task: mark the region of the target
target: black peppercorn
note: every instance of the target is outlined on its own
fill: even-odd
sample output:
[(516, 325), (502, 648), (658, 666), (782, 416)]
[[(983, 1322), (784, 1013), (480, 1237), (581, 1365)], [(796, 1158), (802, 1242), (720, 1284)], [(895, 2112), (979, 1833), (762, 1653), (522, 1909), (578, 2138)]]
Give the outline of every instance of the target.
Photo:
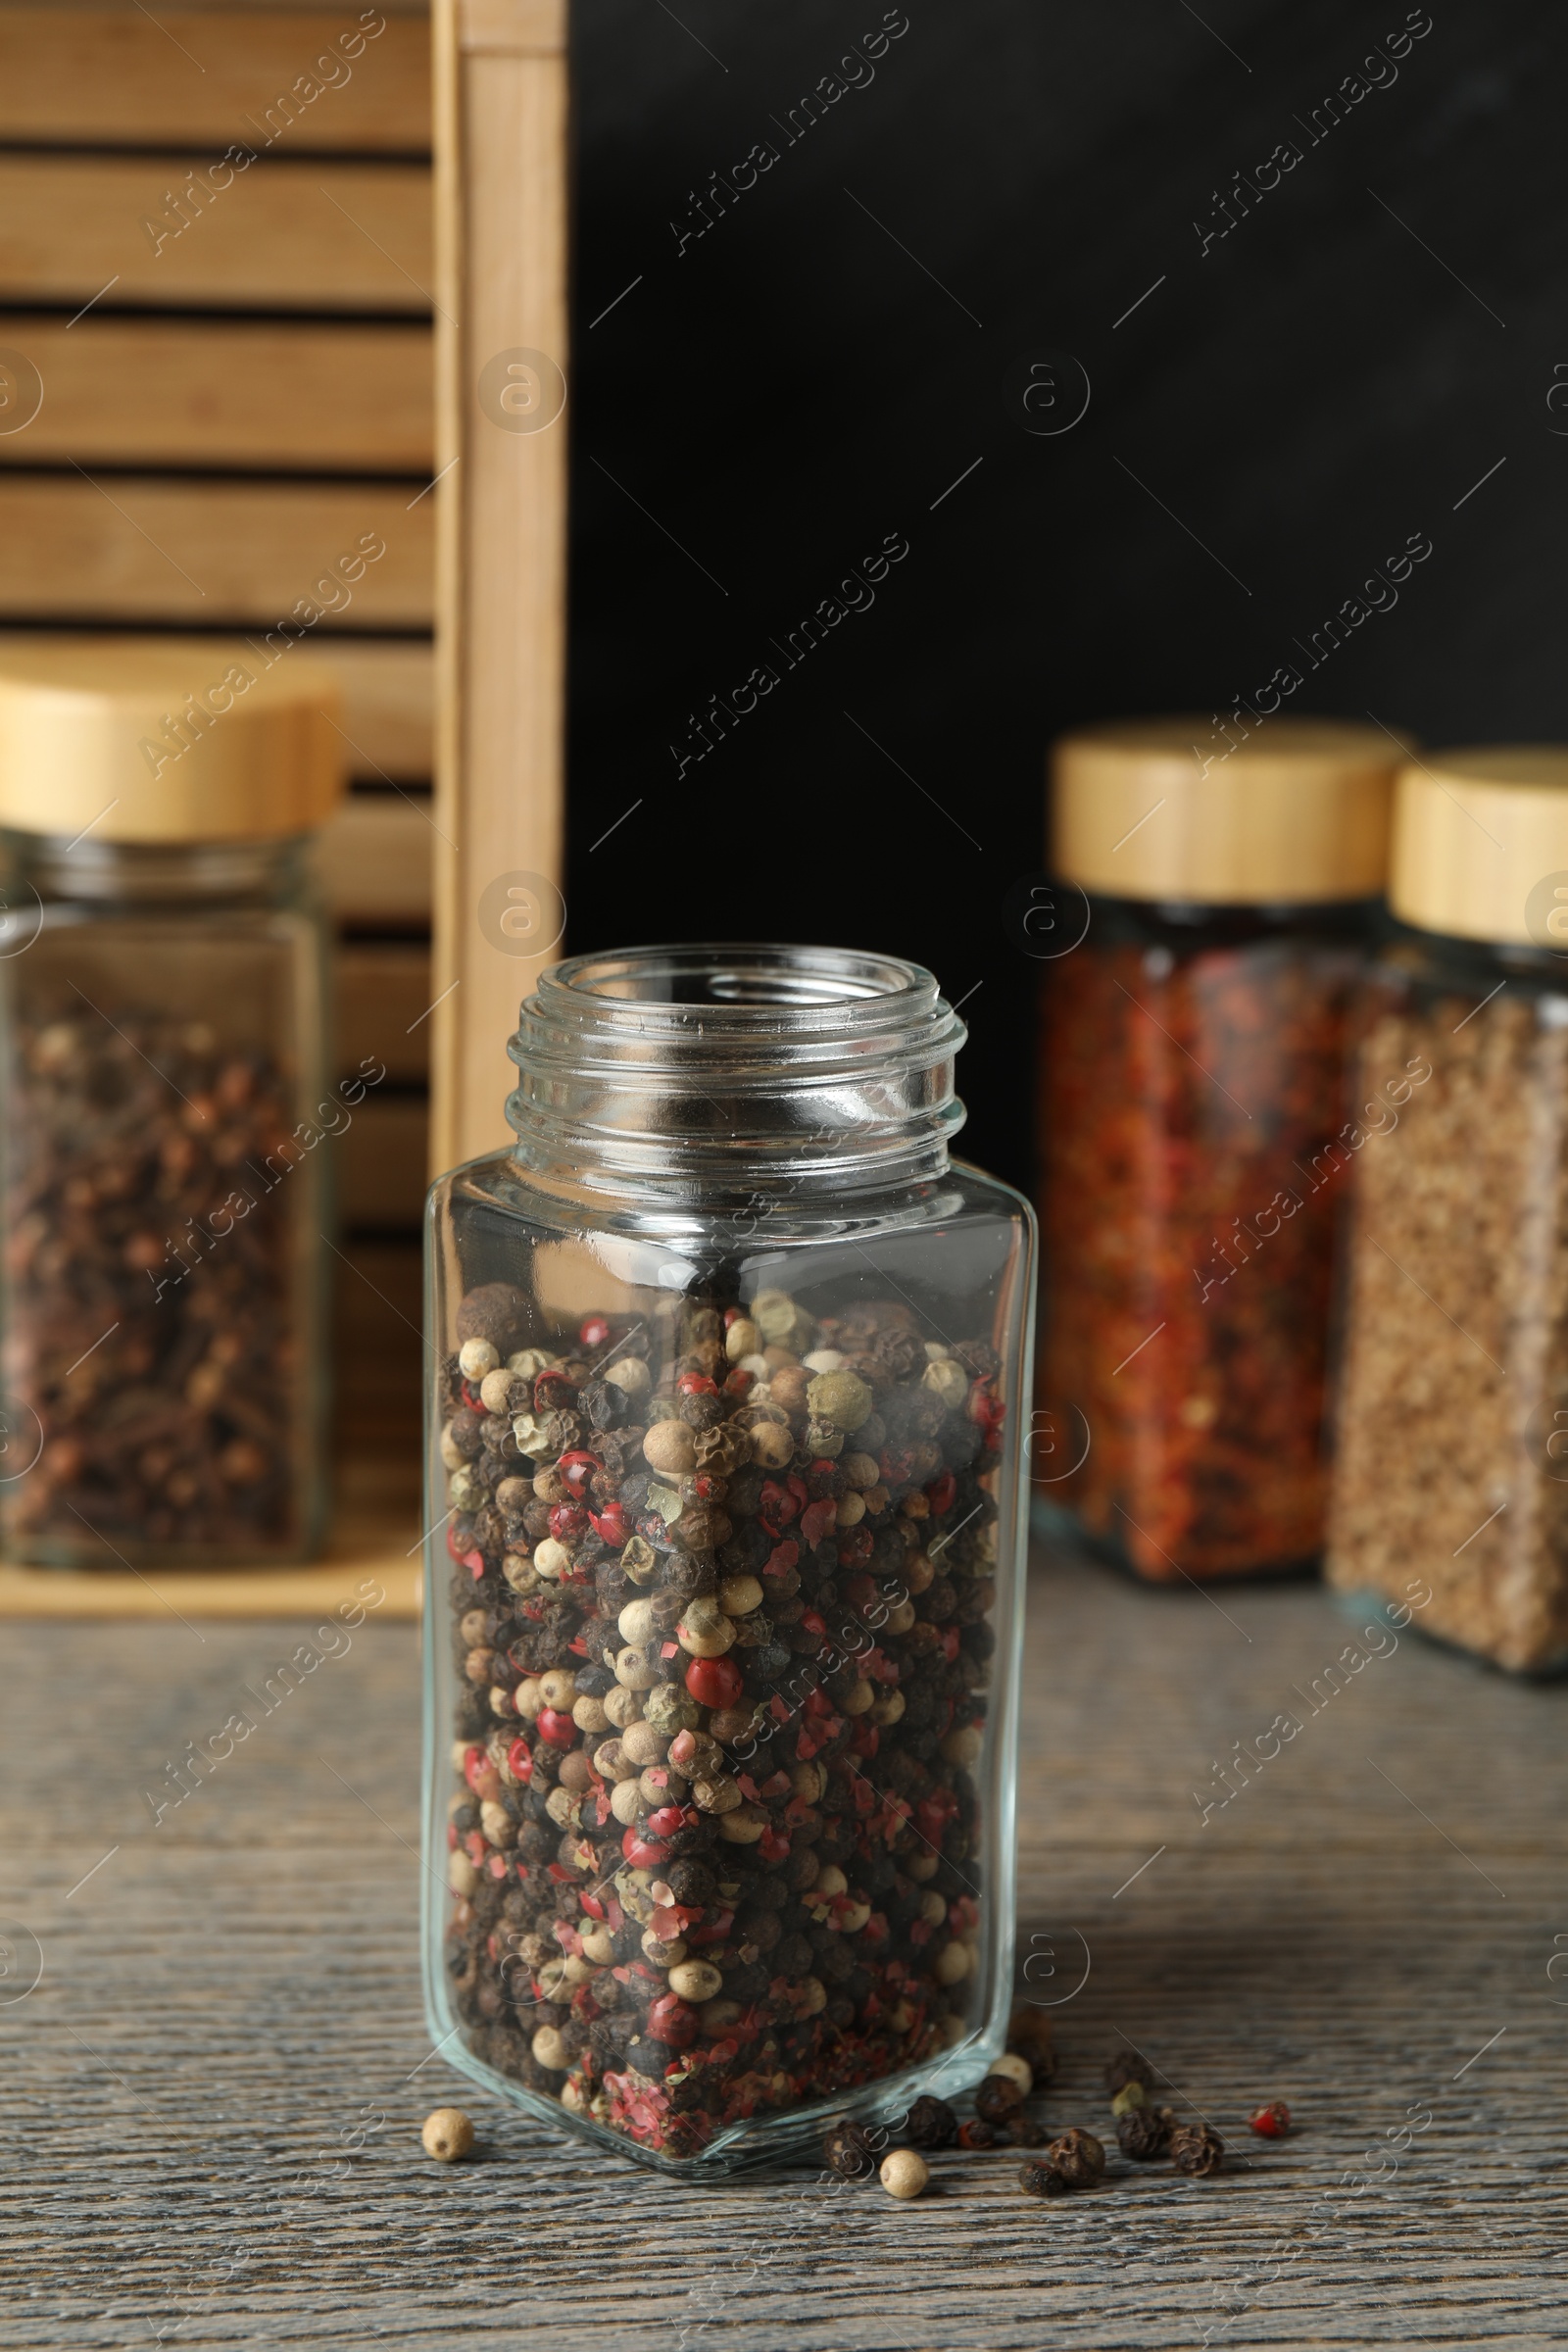
[(495, 1281), (468, 1292), (462, 1300), (457, 1311), (457, 1333), (460, 1341), (489, 1340), (503, 1359), (519, 1346), (532, 1310), (527, 1298), (512, 1284)]
[(877, 2159), (864, 2129), (853, 2124), (841, 2124), (827, 2132), (823, 2144), (823, 2158), (828, 2168), (839, 2178), (850, 2180), (867, 2180), (873, 2176), (877, 2168)]
[(1050, 2161), (1030, 2160), (1020, 2165), (1018, 2177), (1020, 2186), (1027, 2194), (1040, 2197), (1059, 2196), (1067, 2192), (1070, 2184), (1063, 2175)]
[(1178, 2125), (1170, 2134), (1170, 2153), (1177, 2170), (1192, 2177), (1204, 2177), (1219, 2171), (1223, 2158), (1224, 2144), (1219, 2134), (1210, 2126), (1200, 2123)]
[(627, 1418), (627, 1399), (624, 1393), (613, 1383), (593, 1380), (581, 1390), (581, 1404), (597, 1433), (618, 1427)]
[(1049, 2136), (1045, 2129), (1020, 2109), (997, 2128), (999, 2141), (1008, 2144), (1027, 2147), (1046, 2146)]
[(1117, 2117), (1115, 2128), (1117, 2140), (1123, 2153), (1131, 2159), (1142, 2162), (1156, 2160), (1168, 2152), (1174, 2119), (1170, 2109), (1143, 2106), (1129, 2109)]
[(717, 1880), (710, 1866), (697, 1859), (684, 1859), (672, 1863), (662, 1875), (669, 1887), (677, 1904), (706, 1908), (717, 1899)]
[(1049, 2144), (1048, 2159), (1063, 2177), (1072, 2188), (1085, 2188), (1094, 2185), (1104, 2176), (1105, 2152), (1102, 2143), (1093, 2134), (1075, 2126)]
[(1015, 2031), (1008, 2033), (1008, 2054), (1022, 2056), (1030, 2066), (1034, 2089), (1038, 2093), (1054, 2079), (1055, 2072), (1055, 2059), (1048, 2030), (1041, 2038), (1024, 2038)]
[(1009, 2075), (986, 2076), (975, 2093), (975, 2109), (978, 2116), (993, 2126), (1004, 2124), (1023, 2107), (1023, 2092)]
[(463, 1407), (453, 1417), (448, 1426), (448, 1433), (454, 1446), (466, 1457), (471, 1459), (480, 1455), (483, 1443), (481, 1416), (468, 1407)]
[(1154, 2082), (1154, 2072), (1149, 2062), (1137, 2051), (1123, 2051), (1107, 2063), (1104, 2077), (1106, 2089), (1112, 2096), (1130, 2082), (1136, 2081), (1151, 2088)]
[(917, 2099), (909, 2109), (902, 2135), (905, 2143), (917, 2149), (942, 2149), (951, 2146), (957, 2136), (958, 2120), (953, 2108), (941, 2098), (927, 2094)]

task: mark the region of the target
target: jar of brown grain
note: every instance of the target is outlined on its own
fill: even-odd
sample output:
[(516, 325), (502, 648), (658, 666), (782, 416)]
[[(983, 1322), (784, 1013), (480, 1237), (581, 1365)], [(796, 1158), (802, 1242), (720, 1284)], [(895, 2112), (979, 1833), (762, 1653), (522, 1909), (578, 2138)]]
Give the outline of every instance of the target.
[(1568, 1663), (1568, 748), (1499, 747), (1433, 754), (1402, 770), (1396, 793), (1390, 902), (1397, 925), (1373, 981), (1354, 1098), (1353, 1179), (1327, 1571), (1338, 1588), (1382, 1596), (1397, 1617), (1516, 1670), (1543, 1672)]

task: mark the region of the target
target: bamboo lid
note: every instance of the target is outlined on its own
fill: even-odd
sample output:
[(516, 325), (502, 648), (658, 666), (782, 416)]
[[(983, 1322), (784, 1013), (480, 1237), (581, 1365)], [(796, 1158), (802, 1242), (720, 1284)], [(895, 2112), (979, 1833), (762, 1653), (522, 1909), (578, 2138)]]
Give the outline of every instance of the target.
[(1568, 747), (1494, 746), (1446, 751), (1402, 768), (1396, 789), (1390, 906), (1402, 920), (1423, 929), (1470, 939), (1568, 949)]
[(146, 843), (285, 836), (311, 830), (329, 815), (343, 789), (345, 741), (334, 723), (340, 705), (335, 685), (318, 664), (291, 666), (286, 646), (268, 657), (244, 639), (86, 638), (14, 644), (0, 650), (0, 826), (62, 838), (91, 828), (95, 839)]
[(1052, 865), (1061, 878), (1109, 897), (1219, 904), (1321, 902), (1378, 896), (1385, 888), (1393, 784), (1409, 744), (1370, 725), (1287, 716), (1265, 717), (1228, 751), (1212, 719), (1176, 717), (1102, 722), (1059, 738), (1053, 754)]

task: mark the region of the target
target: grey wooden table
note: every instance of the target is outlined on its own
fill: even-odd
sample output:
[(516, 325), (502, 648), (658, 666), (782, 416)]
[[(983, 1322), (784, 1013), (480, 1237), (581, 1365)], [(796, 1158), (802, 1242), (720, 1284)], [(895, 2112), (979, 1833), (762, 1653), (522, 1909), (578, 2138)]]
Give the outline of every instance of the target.
[[(0, 2204), (0, 2342), (17, 2346), (591, 2347), (734, 2346), (741, 2352), (926, 2352), (945, 2347), (1544, 2344), (1568, 2341), (1563, 2049), (1568, 2031), (1567, 1690), (1512, 1686), (1410, 1636), (1331, 1683), (1350, 1627), (1315, 1586), (1145, 1592), (1102, 1571), (1058, 1561), (1039, 1568), (1031, 1595), (1020, 1930), (1036, 1996), (1052, 2002), (1063, 2066), (1046, 2120), (1105, 2126), (1100, 2068), (1130, 2037), (1228, 2137), (1236, 2161), (1207, 2182), (1114, 2163), (1102, 2190), (1040, 2206), (1015, 2189), (1016, 2155), (940, 2158), (932, 2195), (909, 2207), (799, 2171), (726, 2188), (674, 2186), (493, 2108), (428, 2053), (416, 1987), (416, 1634), (371, 1621), (283, 1702), (210, 1782), (155, 1827), (143, 1792), (310, 1629), (303, 1625), (7, 1626), (0, 1634), (4, 1771), (0, 1914), (11, 1922), (0, 1987), (5, 2176)], [(483, 2161), (438, 2169), (417, 2148), (423, 2113), (453, 2097), (474, 2108)], [(1285, 1713), (1302, 1727), (1224, 1808), (1214, 1768)], [(1277, 2146), (1250, 2139), (1239, 2120), (1263, 2095), (1289, 2098), (1300, 2129)]]

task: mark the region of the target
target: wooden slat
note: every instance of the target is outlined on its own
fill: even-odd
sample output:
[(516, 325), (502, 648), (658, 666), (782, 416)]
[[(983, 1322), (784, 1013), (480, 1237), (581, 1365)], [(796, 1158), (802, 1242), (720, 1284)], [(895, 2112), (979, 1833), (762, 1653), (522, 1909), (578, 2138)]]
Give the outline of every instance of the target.
[(288, 150), (411, 151), (429, 146), (430, 114), (427, 31), (416, 19), (381, 20), (381, 30), (368, 38), (356, 8), (286, 10), (236, 18), (163, 6), (153, 13), (101, 5), (63, 13), (52, 0), (48, 6), (0, 6), (0, 139), (82, 145), (218, 149), (235, 140), (261, 152), (269, 140)]
[(74, 460), (86, 466), (119, 466), (432, 474), (433, 431), (430, 332), (426, 324), (318, 324), (174, 318), (141, 319), (93, 313), (70, 325), (59, 315), (0, 314), (0, 345), (21, 353), (39, 371), (43, 401), (30, 424), (0, 437), (0, 466), (38, 466)]
[(351, 795), (329, 821), (317, 844), (317, 870), (331, 910), (340, 921), (363, 928), (412, 929), (428, 923), (431, 907), (432, 824), (426, 810), (390, 795)]
[(430, 956), (423, 944), (349, 941), (342, 943), (333, 957), (335, 1062), (339, 1071), (351, 1071), (368, 1056), (379, 1056), (394, 1082), (423, 1081), (427, 1075), (429, 1055)]
[[(421, 1364), (426, 1359), (422, 1327), (422, 1255), (419, 1236), (370, 1237), (352, 1235), (344, 1239), (338, 1251), (334, 1289), (336, 1346), (339, 1355), (375, 1380), (388, 1365), (399, 1383), (412, 1378), (414, 1418), (417, 1421), (422, 1403)], [(350, 1464), (397, 1450), (384, 1444), (350, 1451)], [(417, 1493), (421, 1465), (408, 1465), (411, 1495)]]
[(335, 1439), (346, 1504), (359, 1490), (353, 1483), (377, 1466), (376, 1491), (386, 1504), (414, 1518), (418, 1510), (425, 1353), (423, 1342), (422, 1256), (418, 1229), (409, 1234), (368, 1236), (342, 1230), (331, 1262), (333, 1282), (333, 1355), (336, 1368)]
[(412, 641), (368, 642), (339, 634), (327, 647), (300, 646), (302, 657), (327, 662), (338, 679), (343, 697), (342, 724), (351, 775), (367, 781), (428, 784), (433, 768), (433, 657), (430, 645)]
[(437, 339), (438, 466), (456, 466), (440, 496), (438, 824), (434, 991), (445, 991), (433, 1052), (432, 1162), (442, 1167), (505, 1143), (506, 1042), (540, 961), (507, 955), (475, 918), (482, 891), (505, 874), (532, 874), (558, 889), (562, 862), (567, 416), (534, 431), (506, 430), (476, 404), (474, 389), (488, 364), (511, 350), (537, 351), (564, 374), (568, 368), (566, 280), (567, 74), (564, 54), (530, 54), (532, 46), (564, 36), (564, 0), (546, 12), (533, 0), (488, 0), (483, 10), (461, 13), (454, 0), (440, 0), (435, 15), (437, 201), (440, 293)]
[(418, 1231), (426, 1186), (428, 1107), (422, 1098), (367, 1095), (337, 1144), (336, 1174), (340, 1215), (345, 1228), (353, 1232)]
[(431, 616), (431, 526), (429, 499), (410, 509), (407, 490), (383, 485), (191, 482), (162, 476), (107, 477), (11, 476), (0, 480), (0, 615), (245, 624), (266, 630), (286, 616), (343, 561), (380, 541), (385, 550), (344, 593), (346, 601), (318, 626), (427, 626)]
[(18, 304), (50, 302), (74, 309), (100, 296), (118, 305), (427, 314), (431, 281), (431, 182), (421, 166), (265, 160), (250, 167), (181, 232), (157, 246), (142, 221), (166, 218), (166, 199), (191, 167), (187, 157), (113, 158), (0, 154), (0, 300)]

